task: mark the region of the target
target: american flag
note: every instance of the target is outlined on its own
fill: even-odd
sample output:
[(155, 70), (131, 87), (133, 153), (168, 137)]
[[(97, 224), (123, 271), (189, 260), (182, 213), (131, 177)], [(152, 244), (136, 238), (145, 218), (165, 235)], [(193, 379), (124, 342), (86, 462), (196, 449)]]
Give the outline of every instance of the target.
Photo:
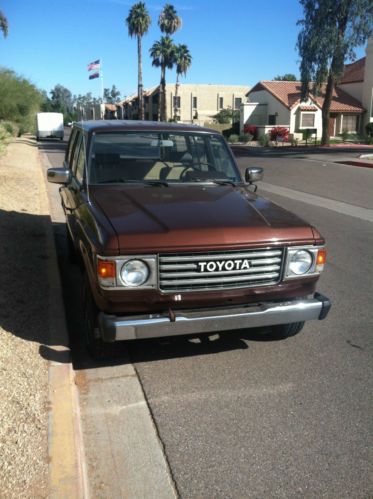
[(95, 70), (99, 70), (100, 68), (100, 61), (99, 59), (95, 61), (88, 64), (87, 69), (88, 71)]

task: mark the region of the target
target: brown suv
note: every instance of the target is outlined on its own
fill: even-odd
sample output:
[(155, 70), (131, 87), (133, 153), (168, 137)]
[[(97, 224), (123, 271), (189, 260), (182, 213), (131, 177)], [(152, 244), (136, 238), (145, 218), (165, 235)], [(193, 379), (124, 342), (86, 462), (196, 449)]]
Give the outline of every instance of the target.
[(101, 356), (106, 342), (164, 336), (207, 333), (264, 326), (274, 334), (283, 337), (296, 334), (307, 320), (325, 318), (330, 308), (329, 299), (315, 292), (316, 283), (324, 266), (326, 254), (323, 238), (315, 228), (271, 202), (256, 195), (254, 182), (262, 178), (262, 169), (247, 167), (243, 181), (232, 154), (221, 135), (209, 129), (195, 126), (153, 122), (119, 121), (95, 121), (74, 124), (68, 146), (64, 167), (48, 169), (48, 181), (62, 184), (60, 194), (67, 221), (69, 244), (73, 256), (77, 257), (84, 270), (84, 312), (87, 345), (94, 356)]

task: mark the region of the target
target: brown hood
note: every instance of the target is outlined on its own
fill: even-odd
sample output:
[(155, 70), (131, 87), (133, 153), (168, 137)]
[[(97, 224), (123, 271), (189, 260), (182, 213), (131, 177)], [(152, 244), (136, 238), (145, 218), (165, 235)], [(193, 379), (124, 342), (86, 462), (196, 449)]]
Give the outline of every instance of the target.
[(256, 196), (244, 187), (208, 185), (189, 185), (152, 186), (124, 185), (92, 187), (90, 191), (91, 201), (99, 207), (109, 220), (117, 234), (120, 253), (142, 252), (147, 253), (163, 251), (194, 251), (211, 249), (232, 248), (271, 244), (286, 244), (287, 242), (312, 243), (314, 239), (312, 229), (306, 222), (267, 200)]

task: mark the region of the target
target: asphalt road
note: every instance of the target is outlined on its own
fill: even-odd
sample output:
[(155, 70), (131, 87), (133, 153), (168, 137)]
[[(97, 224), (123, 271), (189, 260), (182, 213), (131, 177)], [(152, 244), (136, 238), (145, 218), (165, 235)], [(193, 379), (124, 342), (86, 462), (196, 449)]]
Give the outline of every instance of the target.
[[(95, 364), (86, 355), (80, 340), (79, 271), (67, 263), (63, 223), (55, 223), (56, 242), (59, 255), (68, 323), (78, 384), (80, 390), (92, 497), (123, 497), (127, 493), (116, 485), (125, 465), (120, 453), (126, 427), (115, 427), (114, 409), (126, 394), (127, 366), (132, 365), (139, 380), (178, 495), (183, 498), (294, 497), (363, 498), (373, 496), (372, 453), (372, 349), (373, 316), (371, 300), (373, 289), (373, 225), (369, 218), (373, 211), (373, 170), (334, 164), (335, 156), (304, 154), (284, 156), (237, 153), (240, 167), (256, 165), (265, 167), (265, 181), (257, 191), (314, 223), (327, 240), (329, 262), (320, 280), (319, 291), (331, 298), (333, 307), (326, 321), (308, 323), (299, 335), (282, 341), (266, 341), (255, 333), (235, 332), (213, 336), (207, 341), (185, 339), (157, 340), (121, 345), (114, 360), (107, 364)], [(46, 153), (54, 167), (62, 164), (62, 144), (42, 143), (39, 148)], [(100, 428), (92, 426), (90, 415), (101, 411), (104, 403), (114, 408), (103, 420)], [(117, 443), (108, 442), (105, 426), (111, 426), (111, 435), (117, 435)], [(94, 403), (88, 394), (98, 390)], [(110, 393), (103, 388), (110, 377)], [(104, 451), (109, 445), (112, 456)]]

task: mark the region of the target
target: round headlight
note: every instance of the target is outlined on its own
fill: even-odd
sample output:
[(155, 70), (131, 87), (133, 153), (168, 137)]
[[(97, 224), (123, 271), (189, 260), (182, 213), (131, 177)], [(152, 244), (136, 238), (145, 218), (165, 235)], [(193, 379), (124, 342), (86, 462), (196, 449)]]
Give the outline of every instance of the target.
[(290, 272), (296, 275), (302, 275), (307, 273), (310, 269), (313, 263), (313, 259), (311, 253), (305, 250), (299, 250), (292, 255), (289, 265)]
[(143, 261), (139, 260), (130, 260), (124, 264), (121, 270), (121, 277), (125, 285), (135, 287), (143, 285), (147, 280), (149, 276), (149, 269), (147, 265)]

